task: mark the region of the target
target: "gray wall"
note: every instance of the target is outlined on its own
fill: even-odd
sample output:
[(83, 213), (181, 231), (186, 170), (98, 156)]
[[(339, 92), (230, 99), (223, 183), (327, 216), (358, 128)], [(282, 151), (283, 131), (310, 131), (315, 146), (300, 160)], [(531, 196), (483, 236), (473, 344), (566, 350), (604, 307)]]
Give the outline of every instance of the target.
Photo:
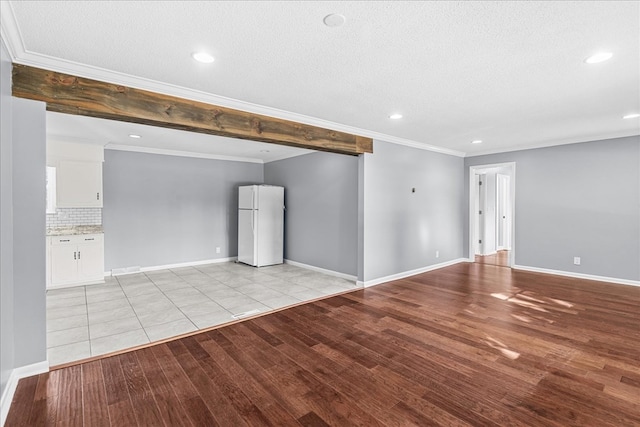
[(13, 227), (14, 331), (16, 339), (14, 343), (14, 362), (17, 367), (46, 361), (46, 285), (45, 280), (46, 258), (45, 236), (46, 108), (46, 103), (16, 98), (12, 98), (13, 170)]
[(12, 191), (12, 134), (11, 65), (10, 58), (3, 43), (0, 43), (0, 170), (0, 396), (4, 393), (9, 375), (14, 366), (13, 356), (14, 334), (13, 309), (13, 224)]
[[(463, 200), (464, 184), (462, 180), (463, 159), (457, 157), (374, 140), (374, 154), (364, 154), (364, 257), (363, 276), (360, 280), (368, 281), (460, 258), (463, 254)], [(440, 253), (440, 258), (434, 257), (437, 249)]]
[[(237, 256), (237, 186), (263, 182), (263, 164), (235, 162), (109, 150), (105, 150), (103, 177), (104, 197), (103, 222), (105, 233), (105, 267), (107, 271), (117, 268), (136, 266), (146, 267)], [(216, 246), (221, 248), (221, 254), (214, 253)]]
[[(515, 264), (525, 266), (640, 281), (640, 137), (636, 136), (491, 155), (465, 158), (465, 191), (468, 196), (468, 166), (511, 162), (516, 162), (515, 177)], [(573, 256), (581, 256), (581, 266), (573, 265)], [(468, 247), (466, 238), (469, 221), (465, 221), (465, 254)], [(468, 216), (468, 207), (466, 202), (464, 211)]]
[(285, 259), (350, 275), (357, 276), (358, 236), (358, 157), (330, 153), (318, 152), (265, 164), (264, 172), (266, 184), (285, 186)]

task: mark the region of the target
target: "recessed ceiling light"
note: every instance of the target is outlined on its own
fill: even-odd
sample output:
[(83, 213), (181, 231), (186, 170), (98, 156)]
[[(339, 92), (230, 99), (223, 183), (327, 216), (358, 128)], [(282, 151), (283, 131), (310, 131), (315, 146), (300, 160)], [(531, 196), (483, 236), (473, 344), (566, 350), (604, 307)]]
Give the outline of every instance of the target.
[(130, 138), (134, 138), (137, 139), (141, 138), (141, 136), (136, 134), (130, 134), (128, 135)]
[(613, 56), (613, 53), (609, 52), (600, 52), (586, 58), (584, 62), (585, 62), (589, 64), (593, 64), (605, 61), (609, 59)]
[(326, 16), (325, 16), (323, 20), (324, 24), (329, 27), (338, 27), (342, 26), (345, 22), (345, 18), (343, 15), (337, 14), (330, 14)]
[(482, 140), (474, 140), (470, 142), (473, 144), (479, 144), (483, 142)]
[(390, 117), (388, 118), (396, 120), (396, 119), (400, 119), (404, 116), (403, 115), (398, 113), (395, 113), (388, 116)]
[(636, 118), (640, 117), (640, 113), (634, 113), (630, 114), (623, 116), (623, 119), (629, 119)]
[(192, 57), (197, 61), (203, 63), (210, 63), (214, 62), (214, 57), (211, 55), (205, 52), (196, 52), (192, 54)]

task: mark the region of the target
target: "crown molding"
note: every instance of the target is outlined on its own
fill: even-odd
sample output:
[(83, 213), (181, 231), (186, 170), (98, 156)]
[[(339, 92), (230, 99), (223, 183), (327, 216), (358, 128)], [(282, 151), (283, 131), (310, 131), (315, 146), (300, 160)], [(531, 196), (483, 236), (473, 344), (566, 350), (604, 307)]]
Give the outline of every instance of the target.
[(13, 62), (34, 67), (125, 86), (224, 107), (319, 127), (366, 137), (387, 142), (464, 158), (465, 153), (372, 131), (270, 107), (173, 85), (114, 71), (36, 53), (26, 50), (10, 1), (1, 1), (1, 15), (2, 37), (6, 43)]
[(609, 134), (594, 137), (592, 136), (587, 139), (581, 138), (574, 138), (552, 141), (547, 141), (533, 144), (529, 144), (493, 150), (487, 150), (471, 153), (467, 153), (465, 157), (469, 158), (495, 154), (538, 149), (548, 148), (560, 146), (576, 144), (615, 139), (640, 136), (636, 131), (621, 131), (613, 135)]
[(25, 52), (25, 50), (22, 39), (12, 6), (9, 1), (0, 1), (0, 37), (10, 56), (12, 62), (16, 62), (19, 53)]
[(265, 163), (262, 159), (245, 157), (240, 157), (194, 152), (175, 150), (163, 149), (148, 147), (133, 146), (121, 144), (115, 144), (109, 143), (104, 146), (104, 150), (110, 150), (136, 152), (143, 153), (183, 157), (187, 157), (218, 160), (229, 161), (264, 164)]

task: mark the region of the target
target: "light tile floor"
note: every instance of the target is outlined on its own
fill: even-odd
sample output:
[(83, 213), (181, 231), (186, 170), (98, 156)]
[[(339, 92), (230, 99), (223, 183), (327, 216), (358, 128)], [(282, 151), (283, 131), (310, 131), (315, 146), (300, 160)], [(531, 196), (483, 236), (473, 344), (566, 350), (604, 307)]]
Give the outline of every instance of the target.
[(354, 282), (286, 264), (257, 268), (233, 262), (148, 272), (106, 278), (106, 283), (47, 291), (47, 343), (49, 364), (53, 366), (124, 349), (225, 323), (325, 296), (357, 289)]

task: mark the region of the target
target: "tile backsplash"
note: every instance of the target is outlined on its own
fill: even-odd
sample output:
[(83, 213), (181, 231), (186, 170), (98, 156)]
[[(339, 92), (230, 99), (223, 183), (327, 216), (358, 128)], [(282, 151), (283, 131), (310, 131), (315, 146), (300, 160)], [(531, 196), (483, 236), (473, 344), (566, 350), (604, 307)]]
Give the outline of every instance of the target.
[(48, 213), (46, 215), (46, 227), (49, 228), (63, 227), (83, 225), (102, 225), (102, 208), (58, 208), (54, 214)]

